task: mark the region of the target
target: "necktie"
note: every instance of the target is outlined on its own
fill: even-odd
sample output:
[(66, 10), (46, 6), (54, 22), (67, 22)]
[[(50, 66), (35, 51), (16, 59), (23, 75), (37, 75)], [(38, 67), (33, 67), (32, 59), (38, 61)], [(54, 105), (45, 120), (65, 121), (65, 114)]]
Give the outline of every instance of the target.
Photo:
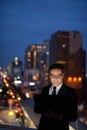
[(56, 87), (53, 87), (53, 90), (52, 95), (56, 95)]

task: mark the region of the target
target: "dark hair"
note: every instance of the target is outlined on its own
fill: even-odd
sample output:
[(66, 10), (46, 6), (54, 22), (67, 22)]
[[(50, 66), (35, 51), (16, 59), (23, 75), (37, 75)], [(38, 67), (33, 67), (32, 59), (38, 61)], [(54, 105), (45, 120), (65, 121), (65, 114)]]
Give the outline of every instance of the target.
[(61, 64), (59, 64), (55, 63), (57, 64), (52, 64), (49, 68), (49, 74), (51, 70), (54, 69), (58, 69), (62, 70), (63, 73), (64, 69), (64, 66)]

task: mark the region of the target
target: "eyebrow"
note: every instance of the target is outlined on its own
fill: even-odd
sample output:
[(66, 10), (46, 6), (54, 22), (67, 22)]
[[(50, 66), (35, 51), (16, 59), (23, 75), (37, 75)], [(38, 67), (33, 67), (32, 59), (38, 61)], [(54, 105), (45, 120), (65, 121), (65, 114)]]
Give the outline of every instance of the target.
[(51, 73), (49, 74), (54, 75), (55, 75), (55, 76), (64, 74), (62, 73), (56, 75)]

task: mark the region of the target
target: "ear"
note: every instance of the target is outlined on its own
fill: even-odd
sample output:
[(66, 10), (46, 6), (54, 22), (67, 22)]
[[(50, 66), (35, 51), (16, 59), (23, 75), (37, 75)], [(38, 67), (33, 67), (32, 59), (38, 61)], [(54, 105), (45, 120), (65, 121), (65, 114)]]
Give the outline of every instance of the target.
[(63, 79), (64, 77), (64, 72), (63, 74)]

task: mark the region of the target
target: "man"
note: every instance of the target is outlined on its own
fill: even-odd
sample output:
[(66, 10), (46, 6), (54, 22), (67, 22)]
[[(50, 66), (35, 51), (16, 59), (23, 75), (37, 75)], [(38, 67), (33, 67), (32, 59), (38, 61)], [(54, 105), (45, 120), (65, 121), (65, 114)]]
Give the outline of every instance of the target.
[[(41, 95), (45, 96), (46, 98), (43, 99), (46, 101), (42, 101), (42, 105), (44, 109), (45, 110), (41, 111), (41, 107), (37, 106), (34, 107), (34, 111), (38, 113), (42, 113), (42, 114), (38, 128), (38, 130), (69, 130), (69, 122), (74, 121), (76, 121), (77, 117), (77, 100), (76, 93), (75, 89), (69, 87), (63, 83), (64, 73), (64, 67), (60, 64), (54, 64), (49, 67), (49, 76), (51, 83), (51, 84), (47, 86), (42, 89)], [(44, 103), (45, 103), (48, 102), (47, 105), (48, 110), (44, 108)], [(53, 99), (50, 97), (52, 97), (51, 95), (56, 95), (55, 102), (53, 97)], [(50, 98), (49, 102), (46, 96), (47, 95), (49, 95)], [(63, 97), (59, 102), (57, 97)], [(65, 99), (66, 99), (66, 97), (68, 97), (67, 100), (68, 98), (67, 102)], [(39, 107), (39, 111), (38, 112), (37, 107)], [(68, 103), (69, 101), (69, 105), (67, 105)]]

